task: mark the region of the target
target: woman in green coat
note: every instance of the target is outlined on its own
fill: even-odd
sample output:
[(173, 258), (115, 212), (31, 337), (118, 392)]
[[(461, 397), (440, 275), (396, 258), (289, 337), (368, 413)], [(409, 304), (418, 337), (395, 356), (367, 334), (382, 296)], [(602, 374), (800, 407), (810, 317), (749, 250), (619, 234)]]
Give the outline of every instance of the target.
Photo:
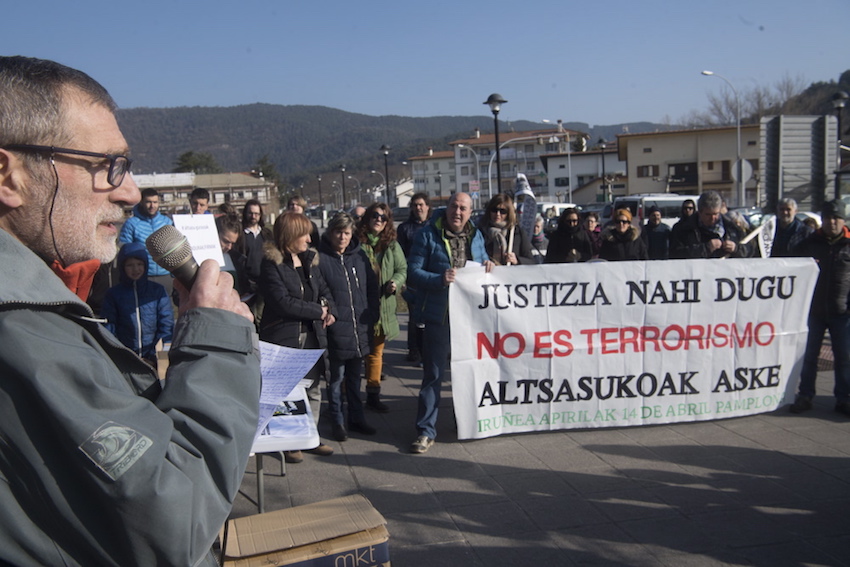
[(380, 400), (380, 393), (384, 343), (399, 335), (399, 325), (397, 317), (397, 296), (406, 282), (407, 264), (401, 247), (397, 241), (391, 211), (385, 203), (372, 203), (358, 222), (357, 235), (361, 247), (366, 253), (381, 285), (380, 316), (374, 327), (371, 339), (371, 353), (365, 357), (367, 382), (366, 387), (367, 396), (366, 407), (381, 413), (386, 413), (390, 409)]

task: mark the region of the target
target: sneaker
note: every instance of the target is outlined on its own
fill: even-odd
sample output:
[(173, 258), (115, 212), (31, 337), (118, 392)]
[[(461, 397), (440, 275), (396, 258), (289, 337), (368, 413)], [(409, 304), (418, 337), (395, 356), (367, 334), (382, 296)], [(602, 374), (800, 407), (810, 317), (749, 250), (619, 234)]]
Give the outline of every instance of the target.
[(421, 454), (427, 452), (434, 443), (434, 439), (432, 439), (424, 435), (421, 435), (414, 441), (410, 447), (410, 452), (416, 454)]
[(789, 408), (789, 412), (796, 414), (802, 413), (806, 411), (811, 410), (813, 406), (812, 402), (812, 398), (807, 396), (802, 395), (798, 395), (794, 403), (793, 402)]
[(306, 451), (306, 452), (317, 455), (322, 456), (329, 456), (333, 454), (333, 449), (329, 446), (324, 444), (320, 444), (320, 445), (312, 449)]
[(284, 459), (286, 463), (293, 464), (302, 463), (303, 459), (302, 451), (298, 450), (299, 451), (284, 451)]
[(366, 435), (372, 435), (376, 434), (377, 430), (373, 427), (369, 425), (365, 422), (355, 422), (349, 423), (348, 427), (350, 431), (357, 432)]
[(345, 428), (342, 424), (334, 424), (332, 430), (332, 435), (335, 440), (339, 442), (343, 442), (347, 440), (348, 436), (347, 432)]
[(850, 401), (844, 400), (845, 401), (840, 401), (836, 403), (834, 410), (836, 412), (844, 415), (850, 417)]

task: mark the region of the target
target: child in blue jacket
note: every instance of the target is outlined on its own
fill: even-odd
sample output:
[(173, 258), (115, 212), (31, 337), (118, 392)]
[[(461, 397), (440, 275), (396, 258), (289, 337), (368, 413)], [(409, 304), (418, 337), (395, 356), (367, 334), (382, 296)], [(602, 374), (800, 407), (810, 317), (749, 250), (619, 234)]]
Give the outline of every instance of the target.
[(104, 298), (100, 315), (107, 320), (106, 326), (122, 343), (156, 368), (156, 356), (155, 347), (160, 338), (165, 344), (171, 341), (173, 326), (173, 313), (170, 299), (164, 286), (148, 280), (148, 255), (143, 243), (134, 242), (125, 244), (120, 250), (118, 256), (118, 265), (120, 276), (120, 282), (108, 290)]

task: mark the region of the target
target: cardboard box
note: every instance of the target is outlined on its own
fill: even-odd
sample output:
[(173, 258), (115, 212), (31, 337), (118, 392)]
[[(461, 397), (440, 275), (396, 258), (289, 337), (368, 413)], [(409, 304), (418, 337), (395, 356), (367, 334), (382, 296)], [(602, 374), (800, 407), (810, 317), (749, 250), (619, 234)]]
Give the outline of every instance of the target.
[(290, 565), (301, 567), (389, 567), (388, 533), (385, 527), (385, 520), (363, 495), (354, 495), (297, 507), (229, 520), (222, 537), (223, 563), (225, 567), (266, 567)]

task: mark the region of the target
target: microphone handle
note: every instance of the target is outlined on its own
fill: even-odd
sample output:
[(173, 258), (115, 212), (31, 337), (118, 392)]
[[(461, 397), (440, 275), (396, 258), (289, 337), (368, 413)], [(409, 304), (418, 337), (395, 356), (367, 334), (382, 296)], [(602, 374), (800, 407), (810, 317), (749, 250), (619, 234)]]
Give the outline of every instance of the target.
[(172, 275), (177, 279), (189, 290), (192, 288), (198, 272), (199, 266), (194, 257), (190, 256), (184, 263), (171, 270)]

